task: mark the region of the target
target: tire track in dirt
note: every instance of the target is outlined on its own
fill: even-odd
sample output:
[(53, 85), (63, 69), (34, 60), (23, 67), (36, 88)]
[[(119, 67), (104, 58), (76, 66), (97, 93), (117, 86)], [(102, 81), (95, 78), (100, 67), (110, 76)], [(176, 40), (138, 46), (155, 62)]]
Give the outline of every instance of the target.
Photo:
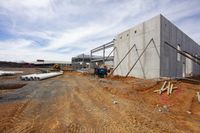
[[(14, 110), (11, 111), (9, 117), (7, 117), (0, 121), (1, 124), (0, 129), (2, 129), (3, 132), (20, 132), (18, 133), (25, 132), (29, 132), (35, 129), (33, 127), (35, 118), (30, 118), (26, 116), (26, 113), (31, 110), (29, 110), (30, 106), (33, 104), (32, 102), (36, 95), (37, 95), (38, 87), (37, 85), (34, 86), (35, 90), (36, 91), (30, 92), (32, 93), (27, 96), (29, 97), (25, 96), (25, 100), (20, 100), (20, 103), (17, 103), (17, 104)], [(33, 87), (31, 85), (26, 88)], [(40, 127), (37, 127), (37, 131), (39, 128)]]
[(0, 129), (4, 132), (9, 132), (14, 131), (16, 130), (14, 126), (15, 124), (23, 119), (23, 112), (27, 107), (30, 103), (31, 101), (29, 100), (23, 103), (19, 106), (15, 109), (17, 110), (12, 111), (11, 115), (9, 117), (5, 118), (0, 121)]
[[(105, 114), (107, 115), (105, 118), (105, 120), (102, 120), (101, 117), (97, 118), (99, 119), (97, 120), (102, 122), (96, 122), (98, 123), (98, 127), (96, 127), (97, 130), (101, 128), (103, 128), (106, 132), (106, 130), (108, 131), (117, 130), (112, 132), (125, 132), (140, 131), (136, 129), (138, 128), (137, 123), (134, 122), (129, 120), (126, 115), (121, 114), (117, 109), (112, 107), (112, 106), (116, 106), (118, 105), (113, 105), (112, 100), (113, 100), (111, 96), (106, 95), (98, 85), (98, 81), (97, 83), (92, 82), (94, 83), (87, 83), (87, 85), (85, 84), (83, 85), (85, 86), (80, 89), (87, 89), (89, 90), (88, 93), (84, 94), (81, 93), (82, 100), (85, 100), (84, 103), (92, 103), (89, 106), (89, 107), (96, 106), (97, 109), (94, 111), (98, 113), (98, 115), (96, 114), (92, 115), (94, 116), (105, 116)], [(85, 99), (89, 100), (89, 102), (86, 101)], [(77, 84), (80, 84), (80, 82), (77, 82)], [(101, 111), (103, 110), (101, 109), (107, 109), (105, 110)], [(148, 131), (149, 131), (149, 129), (145, 130)], [(91, 92), (94, 91), (93, 93)], [(122, 104), (121, 102), (120, 104)], [(135, 127), (134, 125), (135, 123)], [(89, 88), (91, 89), (88, 89)], [(108, 102), (105, 102), (106, 101)]]
[[(191, 123), (184, 123), (185, 118), (183, 116), (175, 117), (175, 114), (163, 114), (156, 111), (154, 106), (147, 104), (145, 100), (141, 97), (141, 93), (148, 93), (154, 86), (147, 91), (144, 89), (137, 93), (135, 91), (131, 90), (132, 84), (128, 82), (128, 85), (121, 81), (115, 81), (103, 82), (98, 79), (87, 76), (67, 75), (62, 75), (64, 76), (57, 77), (43, 81), (38, 81), (36, 85), (28, 98), (22, 99), (21, 102), (16, 101), (17, 105), (8, 111), (8, 117), (0, 121), (0, 128), (7, 128), (6, 132), (18, 132), (22, 133), (31, 132), (68, 132), (77, 133), (81, 132), (85, 133), (96, 132), (141, 132), (139, 133), (146, 132), (183, 132), (187, 131), (190, 132), (193, 130), (182, 130), (176, 127), (176, 118), (180, 119), (178, 121), (186, 125), (192, 124), (189, 116), (187, 120)], [(111, 90), (107, 91), (104, 87), (107, 82)], [(113, 87), (118, 93), (111, 93)], [(129, 93), (130, 91), (132, 95), (125, 95)], [(114, 104), (113, 101), (117, 101), (117, 104)], [(126, 92), (122, 95), (120, 93), (122, 92)], [(127, 92), (127, 87), (130, 87)], [(174, 115), (174, 118), (169, 117)], [(3, 125), (4, 122), (8, 124)], [(195, 107), (194, 110), (198, 110)]]
[[(166, 132), (170, 131), (166, 128), (159, 128), (159, 127), (158, 123), (153, 123), (151, 119), (151, 116), (147, 117), (146, 115), (142, 115), (151, 112), (148, 110), (142, 110), (146, 108), (143, 107), (144, 102), (144, 100), (142, 104), (141, 102), (134, 106), (135, 109), (129, 108), (130, 104), (131, 105), (129, 100), (121, 99), (118, 96), (120, 107), (122, 104), (124, 105), (122, 111), (121, 109), (117, 110), (117, 108), (110, 108), (111, 113), (112, 117), (112, 118), (116, 118), (117, 115), (120, 118), (112, 121), (119, 121), (121, 122), (118, 127), (121, 126), (123, 130), (124, 129), (128, 129), (123, 131), (124, 132), (148, 132), (152, 131), (153, 132), (158, 131), (162, 129), (162, 132)], [(98, 87), (95, 91), (100, 93), (98, 94), (103, 94), (104, 97), (105, 93), (106, 92), (102, 92), (102, 88), (101, 85), (99, 88), (98, 84), (98, 82), (95, 86), (93, 83), (90, 85)], [(109, 105), (107, 106), (113, 107), (112, 103), (111, 105)], [(137, 104), (136, 100), (134, 103), (134, 104)], [(109, 101), (110, 101), (113, 99), (111, 98)], [(133, 118), (130, 118), (130, 114), (131, 116)], [(142, 99), (138, 100), (141, 101), (142, 101)], [(107, 95), (105, 98), (108, 97)], [(136, 106), (138, 109), (135, 108)], [(145, 127), (143, 126), (144, 124), (145, 126)], [(88, 96), (91, 97), (93, 96)], [(128, 112), (129, 114), (126, 113)], [(156, 127), (157, 125), (157, 129)], [(141, 108), (138, 108), (139, 107)], [(131, 112), (133, 113), (130, 113)], [(119, 131), (120, 133), (120, 130)]]
[[(59, 89), (60, 88), (62, 83), (58, 82), (56, 82), (53, 80), (48, 80), (48, 81), (41, 84), (39, 85), (41, 86), (45, 86), (45, 88), (41, 87), (35, 92), (35, 96), (33, 96), (33, 104), (31, 104), (27, 113), (31, 111), (33, 116), (33, 117), (29, 115), (28, 116), (26, 115), (31, 123), (32, 124), (26, 124), (26, 122), (24, 121), (19, 124), (18, 123), (19, 128), (18, 132), (33, 132), (31, 131), (48, 132), (53, 131), (50, 126), (52, 121), (55, 122), (59, 111), (60, 113), (64, 107), (65, 107), (66, 104), (64, 103), (62, 99), (62, 105), (61, 103), (58, 107), (57, 104), (59, 102), (56, 95), (60, 96), (61, 95)], [(50, 86), (57, 86), (59, 90), (55, 90), (58, 89)], [(23, 128), (19, 125), (24, 125)], [(52, 127), (52, 129), (54, 125), (53, 123)], [(68, 91), (70, 94), (69, 90)], [(40, 93), (39, 95), (37, 94)]]

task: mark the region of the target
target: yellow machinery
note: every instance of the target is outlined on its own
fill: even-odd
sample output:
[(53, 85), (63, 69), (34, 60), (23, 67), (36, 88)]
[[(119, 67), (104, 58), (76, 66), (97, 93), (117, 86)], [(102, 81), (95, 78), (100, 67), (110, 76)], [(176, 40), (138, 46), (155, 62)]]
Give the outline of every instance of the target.
[(51, 67), (50, 71), (60, 71), (61, 70), (61, 66), (58, 64), (54, 64), (52, 68)]

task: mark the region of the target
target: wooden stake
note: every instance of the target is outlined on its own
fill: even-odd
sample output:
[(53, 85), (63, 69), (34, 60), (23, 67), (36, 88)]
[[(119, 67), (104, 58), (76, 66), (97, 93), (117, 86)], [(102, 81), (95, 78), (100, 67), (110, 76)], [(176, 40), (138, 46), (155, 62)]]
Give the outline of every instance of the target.
[(161, 91), (160, 90), (155, 90), (152, 92), (156, 93)]
[(173, 84), (171, 84), (170, 89), (169, 95), (170, 94), (171, 95), (173, 91)]
[(197, 92), (198, 103), (199, 101), (200, 103), (200, 92)]
[(166, 85), (167, 81), (165, 81), (162, 86), (159, 93), (161, 95), (163, 90)]
[(167, 89), (167, 95), (170, 95), (170, 90), (171, 84), (172, 83), (168, 82)]

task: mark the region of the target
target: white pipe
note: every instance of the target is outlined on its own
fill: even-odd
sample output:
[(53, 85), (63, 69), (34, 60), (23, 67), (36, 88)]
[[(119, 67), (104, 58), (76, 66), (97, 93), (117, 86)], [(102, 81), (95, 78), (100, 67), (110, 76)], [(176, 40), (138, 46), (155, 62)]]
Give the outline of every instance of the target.
[(12, 75), (19, 74), (23, 73), (23, 71), (0, 71), (0, 76), (7, 75)]
[(44, 75), (39, 75), (37, 76), (39, 80), (41, 80), (53, 77), (58, 76), (63, 74), (63, 72), (51, 72), (53, 73), (42, 74)]
[(25, 80), (34, 80), (35, 78), (38, 74), (32, 74), (28, 75), (25, 75)]
[(29, 80), (31, 76), (35, 75), (37, 74), (30, 74), (28, 75), (24, 75), (20, 77), (20, 79), (25, 80)]
[(63, 73), (63, 71), (59, 72), (54, 72), (48, 73), (34, 74), (24, 75), (20, 77), (22, 81), (23, 80), (41, 80), (53, 77), (60, 75), (64, 74)]

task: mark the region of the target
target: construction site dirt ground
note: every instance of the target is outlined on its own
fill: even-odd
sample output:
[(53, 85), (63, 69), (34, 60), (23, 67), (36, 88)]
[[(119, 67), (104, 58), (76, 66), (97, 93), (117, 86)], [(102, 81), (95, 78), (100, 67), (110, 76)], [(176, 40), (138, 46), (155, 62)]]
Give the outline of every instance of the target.
[[(39, 132), (43, 133), (48, 132), (70, 132), (74, 133), (105, 132), (121, 133), (132, 132), (145, 133), (149, 132), (162, 133), (166, 132), (171, 133), (175, 132), (179, 133), (200, 132), (200, 104), (197, 99), (196, 92), (200, 90), (200, 85), (196, 84), (188, 83), (181, 81), (172, 81), (177, 88), (169, 97), (165, 92), (161, 95), (152, 91), (162, 88), (161, 87), (164, 82), (152, 80), (145, 80), (133, 78), (128, 78), (114, 77), (102, 79), (96, 77), (75, 72), (66, 72), (61, 76), (60, 76), (40, 81), (22, 81), (19, 79), (19, 75), (13, 76), (0, 77), (0, 132), (10, 132), (20, 133), (33, 132)], [(39, 71), (32, 69), (23, 69), (26, 73)]]

